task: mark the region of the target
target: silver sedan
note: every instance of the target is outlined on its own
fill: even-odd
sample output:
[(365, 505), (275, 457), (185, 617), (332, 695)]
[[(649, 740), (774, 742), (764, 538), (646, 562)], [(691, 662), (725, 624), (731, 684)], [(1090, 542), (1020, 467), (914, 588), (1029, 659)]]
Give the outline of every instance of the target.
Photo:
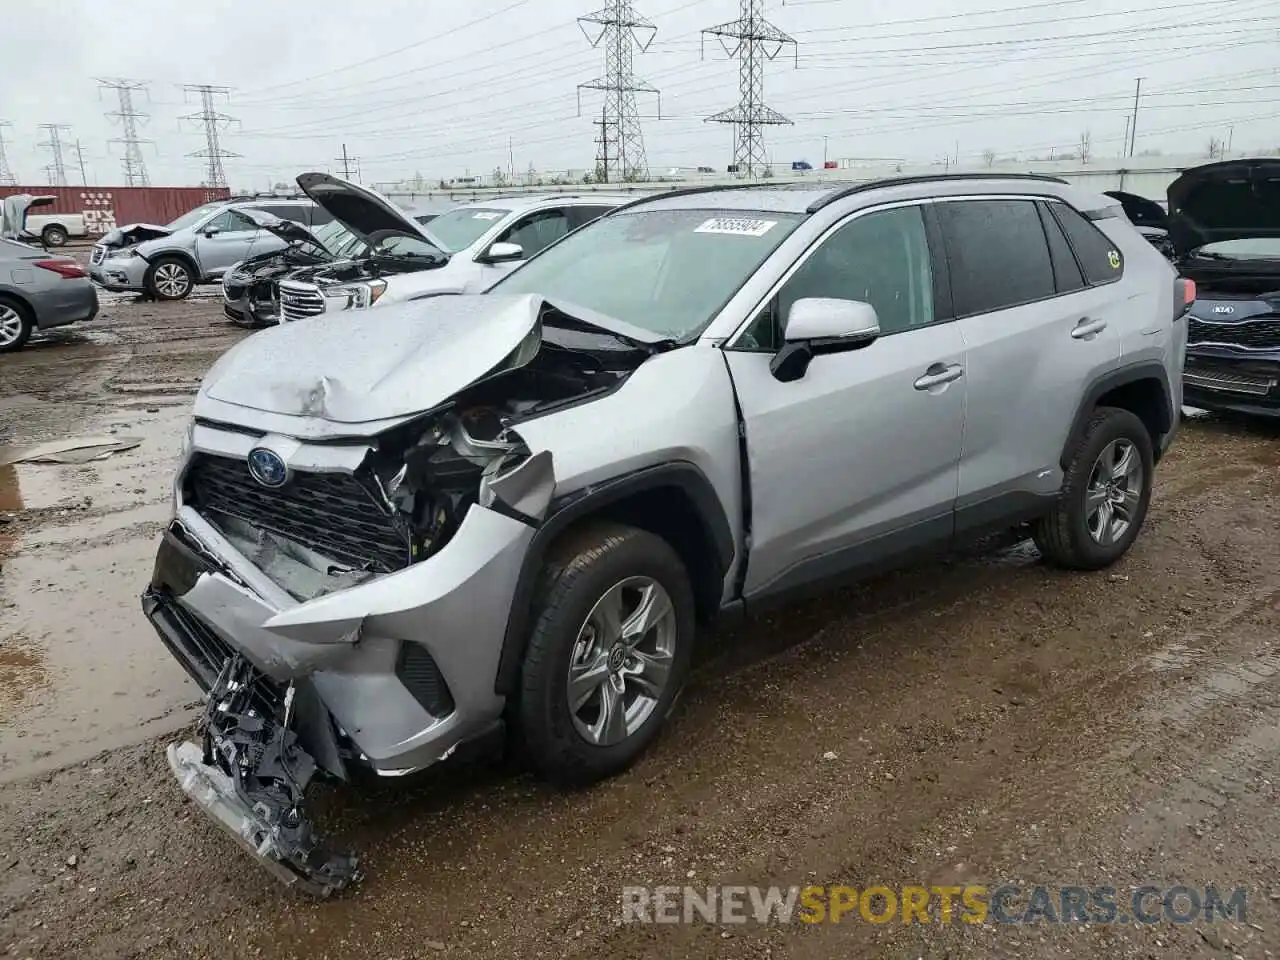
[(0, 243), (0, 354), (20, 350), (34, 330), (43, 330), (92, 319), (98, 312), (97, 293), (84, 268), (73, 258), (53, 255), (24, 243), (3, 239)]

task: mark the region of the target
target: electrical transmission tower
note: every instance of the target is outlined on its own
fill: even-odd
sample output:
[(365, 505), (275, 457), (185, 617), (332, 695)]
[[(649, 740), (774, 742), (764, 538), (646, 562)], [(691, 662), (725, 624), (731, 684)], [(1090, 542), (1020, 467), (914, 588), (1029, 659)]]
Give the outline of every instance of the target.
[(108, 141), (109, 144), (121, 144), (125, 147), (122, 164), (127, 186), (140, 187), (151, 186), (143, 158), (141, 144), (153, 141), (140, 139), (138, 132), (139, 121), (145, 122), (150, 115), (135, 109), (132, 95), (137, 91), (146, 91), (146, 85), (142, 82), (119, 78), (98, 79), (100, 90), (114, 90), (118, 97), (118, 110), (105, 114), (109, 119), (120, 123), (122, 137)]
[(4, 133), (5, 128), (12, 128), (13, 124), (8, 121), (0, 120), (0, 186), (17, 186), (17, 180), (8, 163)]
[(48, 132), (48, 139), (39, 145), (49, 149), (52, 156), (52, 161), (48, 168), (52, 185), (59, 186), (68, 186), (65, 168), (61, 131), (70, 131), (70, 125), (51, 123), (40, 124), (39, 128)]
[(226, 187), (227, 183), (222, 160), (226, 158), (238, 158), (240, 154), (224, 149), (220, 142), (220, 131), (236, 119), (216, 111), (214, 107), (214, 98), (218, 96), (229, 97), (230, 88), (203, 84), (191, 84), (182, 86), (185, 93), (197, 92), (201, 95), (202, 112), (181, 117), (187, 120), (198, 120), (203, 123), (207, 146), (202, 150), (191, 152), (188, 156), (206, 159), (206, 187)]
[(770, 125), (791, 125), (792, 121), (763, 103), (764, 62), (775, 59), (788, 44), (795, 50), (798, 66), (798, 48), (794, 39), (764, 18), (764, 0), (740, 0), (740, 17), (736, 20), (703, 30), (702, 37), (704, 42), (707, 35), (717, 37), (728, 55), (739, 60), (740, 101), (737, 105), (707, 118), (708, 122), (732, 124), (734, 128), (734, 163), (738, 177), (754, 177), (762, 174), (768, 163), (763, 136), (763, 127)]
[(659, 94), (657, 89), (635, 77), (633, 70), (634, 49), (647, 50), (657, 30), (654, 24), (636, 12), (632, 0), (608, 0), (604, 8), (577, 19), (581, 28), (593, 47), (603, 47), (605, 52), (605, 76), (579, 85), (579, 99), (583, 89), (602, 91), (605, 96), (604, 123), (600, 139), (601, 151), (596, 162), (606, 182), (644, 180), (649, 175), (636, 99), (636, 93)]

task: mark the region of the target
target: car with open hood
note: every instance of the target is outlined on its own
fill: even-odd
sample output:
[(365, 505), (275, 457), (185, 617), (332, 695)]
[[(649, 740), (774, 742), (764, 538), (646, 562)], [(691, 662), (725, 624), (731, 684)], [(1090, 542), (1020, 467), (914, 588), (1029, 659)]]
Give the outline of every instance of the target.
[(554, 241), (624, 202), (624, 197), (604, 194), (507, 196), (460, 206), (422, 223), (376, 191), (324, 173), (308, 173), (296, 178), (300, 189), (369, 245), (367, 256), (298, 271), (280, 283), (282, 320), (295, 321), (335, 311), (362, 309), (439, 295), (482, 292)]
[(746, 611), (1026, 522), (1046, 559), (1069, 569), (1101, 569), (1121, 558), (1140, 533), (1157, 464), (1177, 432), (1187, 286), (1109, 200), (1043, 176), (948, 176), (872, 182), (678, 190), (638, 200), (562, 238), (482, 295), (439, 296), (275, 326), (242, 341), (216, 361), (199, 388), (174, 487), (174, 514), (163, 535), (142, 606), (162, 641), (209, 695), (198, 741), (171, 744), (168, 763), (187, 794), (278, 878), (318, 895), (345, 887), (357, 873), (353, 858), (328, 851), (314, 835), (304, 799), (315, 777), (405, 776), (508, 732), (534, 769), (554, 781), (581, 784), (622, 771), (658, 736), (690, 669), (697, 624)]
[(1169, 233), (1180, 273), (1196, 283), (1196, 297), (1189, 320), (1187, 358), (1184, 378), (1186, 403), (1197, 408), (1280, 417), (1280, 157), (1219, 161), (1185, 171), (1168, 187)]
[(197, 285), (218, 283), (230, 267), (248, 257), (282, 250), (288, 242), (252, 220), (252, 211), (264, 212), (314, 228), (331, 220), (327, 213), (307, 199), (270, 196), (262, 198), (222, 200), (199, 206), (166, 225), (132, 224), (112, 229), (95, 244), (90, 255), (89, 272), (92, 279), (107, 290), (139, 292), (158, 300), (185, 300)]
[(242, 212), (258, 225), (283, 241), (285, 247), (260, 253), (232, 265), (222, 278), (223, 307), (225, 316), (235, 324), (248, 328), (267, 326), (280, 322), (278, 281), (299, 269), (362, 256), (367, 252), (367, 245), (352, 233), (339, 221), (333, 220), (312, 230), (294, 221), (286, 220), (264, 211), (242, 208)]

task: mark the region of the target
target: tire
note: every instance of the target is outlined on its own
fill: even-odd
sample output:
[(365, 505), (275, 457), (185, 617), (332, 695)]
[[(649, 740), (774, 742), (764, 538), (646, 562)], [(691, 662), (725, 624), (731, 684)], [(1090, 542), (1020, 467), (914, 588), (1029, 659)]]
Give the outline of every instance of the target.
[[(666, 541), (643, 530), (601, 522), (572, 535), (552, 553), (535, 597), (533, 625), (525, 654), (514, 719), (517, 743), (539, 776), (564, 786), (583, 786), (626, 770), (654, 739), (673, 707), (688, 672), (695, 633), (694, 600), (688, 574), (678, 555)], [(670, 612), (636, 642), (615, 643), (601, 626), (600, 606), (616, 595), (622, 597), (620, 620), (625, 626), (634, 601), (662, 598), (649, 587), (656, 586), (668, 599)], [(605, 723), (605, 699), (621, 683), (624, 711), (618, 727)], [(594, 686), (595, 692), (571, 710), (569, 686), (571, 664), (583, 681), (582, 690)], [(643, 662), (665, 662), (670, 670), (659, 688), (643, 680)], [(634, 712), (630, 722), (624, 717), (628, 708)], [(600, 731), (593, 740), (590, 727)]]
[(34, 329), (34, 320), (30, 309), (24, 304), (12, 299), (0, 297), (0, 354), (18, 351), (24, 346)]
[(161, 257), (151, 264), (145, 275), (145, 285), (148, 293), (157, 300), (168, 301), (182, 300), (189, 296), (194, 286), (194, 278), (192, 269), (189, 263), (180, 257)]
[[(1146, 427), (1136, 415), (1124, 409), (1100, 407), (1092, 414), (1070, 457), (1061, 496), (1053, 512), (1035, 523), (1032, 536), (1044, 559), (1057, 566), (1077, 570), (1098, 570), (1113, 564), (1128, 551), (1141, 529), (1149, 505), (1153, 478), (1153, 444)], [(1122, 457), (1132, 455), (1115, 469), (1108, 469), (1117, 457)], [(1098, 505), (1104, 494), (1111, 513), (1105, 513), (1106, 504)], [(1111, 474), (1110, 493), (1106, 487), (1106, 472)], [(1103, 464), (1104, 452), (1113, 460)], [(1122, 529), (1118, 528), (1121, 520), (1127, 521)]]
[(43, 243), (49, 247), (60, 247), (66, 244), (68, 237), (68, 232), (63, 226), (56, 224), (49, 224), (44, 227), (41, 235)]

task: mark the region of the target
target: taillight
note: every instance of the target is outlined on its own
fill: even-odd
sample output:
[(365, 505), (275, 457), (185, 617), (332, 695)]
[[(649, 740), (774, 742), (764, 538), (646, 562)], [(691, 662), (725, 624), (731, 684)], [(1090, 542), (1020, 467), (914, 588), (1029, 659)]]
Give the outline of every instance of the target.
[(1189, 312), (1197, 296), (1196, 283), (1190, 279), (1180, 277), (1175, 280), (1175, 303), (1176, 317), (1180, 317)]
[(35, 261), (34, 266), (59, 274), (62, 278), (67, 279), (85, 278), (89, 275), (80, 264), (71, 260), (41, 260)]

